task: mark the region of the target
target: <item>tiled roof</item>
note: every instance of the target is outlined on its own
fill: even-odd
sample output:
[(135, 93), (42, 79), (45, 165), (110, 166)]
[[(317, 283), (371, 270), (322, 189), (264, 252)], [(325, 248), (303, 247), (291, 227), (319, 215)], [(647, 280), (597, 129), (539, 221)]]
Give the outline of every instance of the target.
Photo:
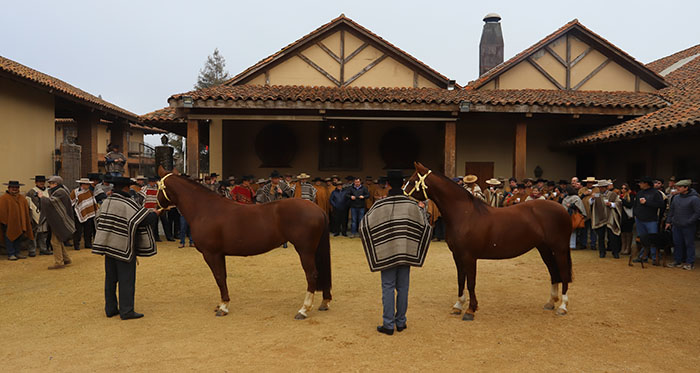
[[(665, 106), (665, 100), (653, 93), (586, 91), (530, 90), (498, 90), (478, 91), (458, 89), (452, 90), (429, 88), (398, 88), (286, 86), (240, 85), (242, 86), (218, 86), (174, 95), (169, 99), (177, 102), (186, 96), (206, 106), (205, 101), (295, 101), (320, 102), (434, 104), (457, 105), (461, 102), (469, 102), (475, 104), (504, 105), (538, 105), (616, 107), (660, 108)], [(142, 116), (143, 120), (172, 120), (175, 114), (173, 108), (167, 108)]]
[(630, 64), (641, 70), (648, 79), (657, 81), (653, 86), (664, 87), (664, 79), (654, 72), (648, 69), (642, 64), (621, 49), (592, 31), (583, 25), (576, 19), (574, 19), (543, 39), (519, 53), (510, 59), (496, 66), (482, 75), (477, 79), (469, 83), (465, 88), (469, 90), (479, 88), (496, 77), (523, 61), (550, 43), (572, 30), (576, 30), (581, 33), (589, 37), (616, 54)]
[(159, 122), (184, 122), (184, 118), (178, 118), (176, 115), (176, 108), (172, 107), (165, 107), (165, 108), (154, 111), (140, 116), (141, 121), (146, 122), (152, 122), (150, 121)]
[(449, 79), (419, 60), (357, 23), (343, 14), (340, 16), (323, 25), (273, 54), (261, 60), (252, 66), (225, 82), (224, 85), (231, 85), (236, 84), (254, 72), (269, 64), (285, 55), (292, 50), (296, 49), (303, 45), (307, 41), (341, 24), (346, 24), (360, 32), (365, 34), (383, 44), (388, 48), (393, 50), (399, 55), (413, 62), (429, 74), (444, 80), (446, 85)]
[(78, 102), (85, 103), (127, 118), (135, 121), (139, 117), (135, 114), (75, 87), (61, 80), (35, 70), (7, 58), (0, 56), (0, 72), (5, 72), (12, 76), (38, 85), (41, 87), (50, 91), (54, 94), (60, 95)]
[[(569, 140), (563, 145), (577, 145), (607, 142), (652, 135), (666, 131), (700, 125), (700, 56), (688, 62), (671, 73), (665, 78), (674, 85), (659, 91), (659, 94), (672, 104), (664, 108), (640, 117)], [(664, 69), (685, 58), (700, 53), (700, 46), (696, 46), (648, 64), (655, 70)]]

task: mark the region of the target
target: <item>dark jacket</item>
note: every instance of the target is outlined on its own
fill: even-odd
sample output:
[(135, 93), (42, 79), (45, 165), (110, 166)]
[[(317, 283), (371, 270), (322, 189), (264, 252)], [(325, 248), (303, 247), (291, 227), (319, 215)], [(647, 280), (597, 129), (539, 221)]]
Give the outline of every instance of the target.
[[(352, 208), (362, 208), (366, 206), (366, 200), (369, 196), (368, 190), (366, 186), (362, 185), (358, 188), (352, 185), (347, 189), (347, 193), (346, 197), (349, 201), (349, 206)], [(357, 197), (353, 200), (351, 199), (352, 195), (353, 196)], [(365, 198), (360, 198), (361, 195)]]
[[(664, 201), (661, 193), (653, 188), (650, 188), (645, 190), (641, 190), (637, 193), (634, 208), (634, 217), (643, 222), (653, 222), (658, 221), (658, 213), (660, 208), (664, 207)], [(640, 203), (641, 198), (647, 199), (645, 204)]]
[(346, 196), (347, 194), (347, 189), (342, 189), (340, 190), (336, 189), (332, 191), (330, 198), (330, 203), (334, 210), (346, 210), (348, 207), (348, 200)]
[(672, 198), (669, 212), (667, 218), (667, 222), (678, 227), (683, 227), (694, 226), (700, 218), (700, 197), (694, 189), (690, 189), (687, 194), (678, 194)]

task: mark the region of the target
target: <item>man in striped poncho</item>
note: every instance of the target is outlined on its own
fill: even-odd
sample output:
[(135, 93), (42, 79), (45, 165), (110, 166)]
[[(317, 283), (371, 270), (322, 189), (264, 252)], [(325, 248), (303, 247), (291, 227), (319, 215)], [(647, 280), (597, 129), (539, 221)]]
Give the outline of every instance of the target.
[[(104, 200), (96, 216), (96, 233), (92, 253), (105, 256), (105, 312), (108, 318), (119, 314), (122, 320), (141, 318), (143, 314), (134, 311), (134, 302), (136, 267), (136, 256), (154, 256), (157, 252), (151, 228), (153, 223), (157, 221), (157, 214), (141, 206), (133, 200), (129, 192), (129, 188), (132, 183), (131, 179), (123, 177), (113, 177), (111, 181), (115, 185), (111, 196)], [(119, 302), (116, 295), (117, 284), (119, 284)]]
[(98, 207), (91, 188), (91, 181), (87, 178), (82, 178), (76, 181), (80, 186), (72, 191), (70, 197), (75, 215), (75, 226), (76, 230), (73, 236), (74, 250), (80, 250), (80, 239), (82, 234), (84, 241), (84, 248), (92, 248), (92, 240), (94, 233), (94, 217)]
[(55, 263), (48, 269), (60, 269), (72, 263), (72, 261), (65, 248), (64, 243), (73, 237), (75, 230), (74, 216), (68, 189), (63, 184), (63, 179), (59, 176), (53, 176), (47, 180), (49, 188), (47, 195), (41, 196), (41, 214), (46, 218), (52, 234), (51, 241), (53, 248), (54, 259)]

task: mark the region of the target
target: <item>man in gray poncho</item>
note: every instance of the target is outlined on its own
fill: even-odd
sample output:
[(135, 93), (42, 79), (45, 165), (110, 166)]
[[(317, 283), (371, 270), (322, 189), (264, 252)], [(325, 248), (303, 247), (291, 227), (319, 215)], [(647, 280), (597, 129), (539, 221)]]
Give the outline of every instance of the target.
[(41, 214), (46, 220), (51, 230), (51, 245), (53, 246), (54, 264), (47, 269), (60, 269), (72, 263), (65, 248), (64, 243), (72, 238), (75, 230), (73, 211), (68, 189), (63, 186), (63, 179), (59, 176), (53, 176), (48, 179), (48, 192), (41, 197), (41, 204), (40, 208)]
[(406, 317), (410, 271), (410, 266), (422, 267), (432, 235), (432, 230), (424, 208), (404, 195), (402, 189), (403, 177), (400, 171), (388, 171), (388, 183), (391, 187), (388, 197), (376, 202), (363, 218), (360, 225), (361, 237), (371, 271), (381, 271), (383, 314), (383, 324), (377, 327), (378, 332), (389, 335), (394, 334), (394, 326), (399, 333), (406, 328)]
[[(105, 312), (107, 317), (112, 317), (118, 314), (122, 320), (142, 318), (143, 314), (134, 311), (134, 303), (136, 268), (136, 256), (152, 256), (157, 253), (151, 225), (157, 221), (157, 214), (143, 207), (132, 198), (129, 192), (130, 186), (134, 183), (127, 177), (113, 177), (111, 180), (114, 186), (112, 195), (104, 200), (95, 219), (96, 231), (92, 253), (105, 256)], [(119, 302), (116, 295), (117, 284), (119, 284)]]

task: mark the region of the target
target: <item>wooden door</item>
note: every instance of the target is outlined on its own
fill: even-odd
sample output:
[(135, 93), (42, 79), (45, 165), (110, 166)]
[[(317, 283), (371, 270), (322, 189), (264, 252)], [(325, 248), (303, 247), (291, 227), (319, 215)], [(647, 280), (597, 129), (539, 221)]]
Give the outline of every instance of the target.
[(481, 187), (482, 190), (485, 190), (487, 185), (485, 181), (494, 177), (494, 162), (465, 162), (465, 176), (471, 174), (476, 175), (478, 178), (477, 184)]

